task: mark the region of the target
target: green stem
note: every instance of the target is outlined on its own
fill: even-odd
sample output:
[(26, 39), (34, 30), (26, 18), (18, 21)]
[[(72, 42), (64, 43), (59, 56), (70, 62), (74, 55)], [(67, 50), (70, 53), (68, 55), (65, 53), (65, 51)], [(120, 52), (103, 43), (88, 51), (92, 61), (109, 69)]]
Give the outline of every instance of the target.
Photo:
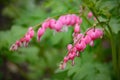
[(118, 46), (119, 47), (118, 50), (119, 50), (118, 53), (118, 63), (119, 73), (118, 77), (119, 75), (119, 80), (120, 80), (120, 47)]
[[(111, 29), (109, 24), (106, 24), (111, 34), (110, 37), (112, 50), (112, 58), (114, 65), (114, 69), (117, 74), (117, 79), (118, 77), (119, 78), (118, 74), (119, 76), (119, 70), (117, 70), (118, 68), (117, 57), (116, 46), (115, 42), (116, 43), (114, 39), (112, 30)], [(119, 80), (120, 79), (118, 79), (118, 80)]]
[[(113, 33), (111, 29), (109, 24), (107, 23), (106, 22), (107, 27), (109, 31), (109, 32), (105, 29), (107, 33), (108, 35), (109, 33), (110, 43), (111, 41), (112, 54), (112, 58), (113, 66), (114, 70), (117, 75), (117, 79), (118, 77), (119, 78), (119, 71), (116, 69), (118, 69), (117, 64), (118, 66), (117, 62), (117, 58), (116, 47), (114, 40)], [(90, 9), (97, 20), (99, 24), (100, 22), (100, 21), (95, 13), (92, 9)], [(103, 28), (105, 27), (101, 24), (100, 23), (101, 27), (103, 27)], [(118, 80), (119, 80), (119, 79), (118, 79)]]

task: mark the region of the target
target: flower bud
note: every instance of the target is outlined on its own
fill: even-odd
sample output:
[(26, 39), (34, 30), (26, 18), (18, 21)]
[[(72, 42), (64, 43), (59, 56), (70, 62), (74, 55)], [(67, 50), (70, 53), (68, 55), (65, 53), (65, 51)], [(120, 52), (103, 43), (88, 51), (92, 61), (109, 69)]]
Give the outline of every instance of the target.
[(37, 40), (40, 41), (41, 36), (44, 34), (45, 30), (44, 28), (39, 28), (37, 34)]
[(89, 12), (88, 14), (88, 18), (91, 18), (93, 16), (92, 12)]
[(80, 31), (80, 27), (77, 23), (74, 28), (74, 32), (77, 33), (81, 32)]

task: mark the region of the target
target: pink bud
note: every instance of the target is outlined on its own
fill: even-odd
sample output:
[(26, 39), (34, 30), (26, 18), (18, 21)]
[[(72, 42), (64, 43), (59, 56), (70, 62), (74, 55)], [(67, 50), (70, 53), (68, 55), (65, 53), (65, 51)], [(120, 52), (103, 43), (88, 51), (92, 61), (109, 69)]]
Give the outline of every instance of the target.
[(26, 40), (25, 39), (24, 37), (20, 39), (21, 44), (22, 43)]
[(50, 19), (49, 22), (49, 28), (51, 29), (55, 29), (56, 20), (54, 19)]
[(30, 35), (25, 35), (25, 40), (26, 42), (30, 42), (30, 38), (31, 40)]
[(67, 47), (68, 51), (72, 49), (72, 44), (68, 44), (68, 45)]
[(81, 39), (87, 44), (89, 44), (91, 41), (91, 37), (88, 35), (87, 35)]
[(68, 55), (70, 60), (74, 60), (75, 55), (71, 53)]
[(98, 39), (96, 38), (101, 38), (103, 35), (103, 31), (100, 29), (95, 29), (95, 34), (96, 34), (95, 38)]
[(57, 21), (55, 25), (55, 30), (59, 32), (59, 30), (60, 32), (63, 26), (61, 22), (59, 21)]
[(32, 38), (34, 35), (34, 31), (33, 30), (29, 32), (30, 37)]
[(91, 29), (87, 32), (87, 36), (88, 34), (90, 36), (92, 40), (94, 40), (101, 37), (102, 35), (103, 37), (103, 31), (101, 29), (97, 28), (93, 28)]
[(60, 16), (58, 20), (59, 22), (60, 20), (62, 24), (65, 25), (66, 25), (66, 16)]
[(71, 21), (72, 19), (70, 14), (66, 15), (66, 25), (70, 25), (71, 23)]
[(34, 36), (34, 32), (33, 27), (29, 27), (28, 32), (25, 34), (30, 35), (30, 39), (31, 38)]
[(12, 50), (15, 51), (19, 48), (18, 47), (17, 45), (14, 45)]
[(37, 34), (37, 40), (40, 41), (41, 36), (44, 34), (45, 30), (44, 28), (39, 28)]
[(83, 51), (86, 47), (86, 46), (85, 42), (81, 42), (82, 49), (80, 50)]
[(95, 28), (88, 30), (86, 34), (90, 36), (93, 41), (95, 38), (95, 34), (94, 29)]
[(23, 44), (21, 42), (17, 40), (15, 44), (19, 47)]
[(16, 51), (18, 48), (19, 47), (15, 44), (13, 44), (10, 48), (11, 51)]
[(74, 28), (74, 32), (77, 33), (81, 32), (80, 31), (80, 27), (77, 23)]
[(76, 44), (76, 49), (79, 51), (83, 51), (86, 47), (86, 46), (85, 42), (81, 41), (83, 42)]
[(93, 16), (92, 12), (89, 12), (88, 14), (88, 18), (91, 18)]
[(33, 30), (33, 27), (29, 27), (28, 30), (28, 32)]
[(45, 29), (49, 27), (49, 23), (46, 21), (42, 23), (42, 27)]
[(68, 60), (68, 57), (66, 55), (64, 58), (64, 59), (65, 64)]

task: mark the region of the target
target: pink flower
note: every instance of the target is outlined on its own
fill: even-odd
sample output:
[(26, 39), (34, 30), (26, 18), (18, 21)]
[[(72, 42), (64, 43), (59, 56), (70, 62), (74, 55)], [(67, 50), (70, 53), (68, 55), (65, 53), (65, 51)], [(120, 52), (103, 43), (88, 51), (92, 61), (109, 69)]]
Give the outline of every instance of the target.
[(86, 46), (85, 42), (81, 41), (81, 42), (76, 44), (75, 46), (77, 50), (81, 52), (82, 51), (86, 48)]
[(37, 40), (40, 41), (41, 36), (44, 34), (45, 30), (44, 28), (39, 28), (37, 34)]
[(28, 30), (27, 34), (31, 36), (30, 37), (31, 39), (34, 35), (34, 31), (32, 27), (31, 26)]
[(92, 41), (90, 36), (88, 35), (87, 34), (84, 38), (83, 36), (81, 40), (85, 42), (87, 44), (88, 44)]
[(60, 32), (63, 26), (61, 22), (62, 21), (57, 21), (55, 25), (55, 30), (59, 32), (59, 30)]
[(72, 48), (72, 44), (68, 44), (67, 49), (69, 52)]
[(80, 27), (77, 23), (74, 28), (74, 32), (77, 33), (81, 32), (80, 31)]
[(13, 44), (10, 48), (11, 51), (16, 51), (18, 48), (19, 47), (15, 44)]
[(24, 40), (26, 41), (23, 42), (25, 47), (27, 47), (27, 46), (31, 39), (29, 34), (27, 34), (26, 36), (25, 34)]
[(75, 44), (78, 40), (79, 39), (83, 37), (83, 34), (82, 33), (78, 34), (79, 33), (74, 33), (73, 37), (75, 37), (73, 39)]
[(68, 58), (69, 56), (69, 60), (74, 60), (74, 59), (76, 55), (72, 53), (69, 53)]
[(63, 25), (67, 24), (66, 23), (66, 16), (64, 15), (65, 16), (60, 16), (58, 20), (59, 22), (60, 20)]
[[(80, 54), (79, 53), (85, 50), (86, 46), (89, 44), (90, 46), (94, 46), (94, 40), (98, 38), (101, 38), (103, 35), (103, 30), (98, 28), (92, 28), (88, 29), (86, 33), (85, 34), (84, 36), (81, 32), (80, 34), (80, 26), (82, 23), (82, 18), (81, 18), (78, 16), (74, 14), (68, 14), (66, 15), (61, 16), (57, 19), (59, 20), (52, 19), (50, 18), (44, 21), (41, 26), (43, 26), (39, 28), (37, 32), (37, 39), (39, 42), (41, 38), (45, 32), (46, 29), (48, 28), (56, 31), (59, 32), (66, 30), (67, 30), (68, 26), (74, 26), (74, 31), (72, 35), (73, 37), (73, 42), (74, 42), (72, 46), (72, 44), (68, 44), (67, 48), (68, 52), (66, 56), (64, 57), (63, 61), (60, 65), (60, 68), (63, 69), (65, 68), (68, 61), (70, 60), (72, 61), (72, 65), (76, 64), (75, 63), (74, 60), (76, 56), (77, 58)], [(23, 45), (26, 47), (33, 37), (34, 35), (34, 31), (32, 27), (29, 27), (29, 28), (25, 35), (21, 39), (16, 41), (10, 48), (10, 50), (16, 51), (14, 50), (16, 50)], [(88, 18), (91, 18), (93, 16), (92, 12), (89, 12), (88, 14)]]
[(49, 22), (49, 28), (51, 29), (55, 29), (56, 20), (54, 19), (50, 19)]
[(64, 62), (66, 63), (69, 59), (66, 55), (64, 58)]
[(50, 22), (46, 21), (42, 23), (42, 28), (46, 28), (45, 29), (49, 27), (49, 23)]
[(34, 35), (34, 31), (32, 27), (29, 27), (28, 30), (24, 36), (25, 37), (23, 37), (19, 40), (16, 41), (10, 48), (10, 50), (15, 51), (16, 50), (23, 45), (26, 47)]
[(22, 45), (21, 41), (17, 40), (15, 44), (19, 47)]
[(66, 15), (66, 25), (70, 25), (71, 23), (71, 21), (72, 19), (70, 14)]
[(96, 34), (95, 38), (98, 39), (96, 38), (101, 38), (103, 35), (103, 30), (99, 29), (95, 29), (95, 34)]
[(30, 38), (31, 39), (29, 34), (25, 35), (25, 38), (24, 38), (26, 42), (30, 42)]
[(88, 30), (86, 34), (90, 36), (92, 40), (94, 40), (103, 36), (103, 30), (102, 30), (98, 28), (96, 29), (97, 28), (93, 28), (89, 30)]
[(88, 14), (88, 18), (91, 18), (93, 16), (92, 12), (89, 12)]
[(95, 38), (95, 33), (93, 28), (89, 30), (88, 30), (86, 34), (90, 36), (93, 41)]

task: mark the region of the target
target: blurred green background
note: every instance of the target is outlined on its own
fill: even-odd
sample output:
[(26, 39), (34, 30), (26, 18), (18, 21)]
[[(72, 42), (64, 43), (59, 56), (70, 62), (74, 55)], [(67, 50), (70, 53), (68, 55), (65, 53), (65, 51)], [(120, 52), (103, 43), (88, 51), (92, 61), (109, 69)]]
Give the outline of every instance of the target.
[[(92, 7), (97, 15), (98, 15), (100, 20), (103, 21), (107, 20), (107, 19), (111, 18), (110, 23), (112, 31), (116, 41), (115, 40), (116, 44), (120, 43), (120, 1), (118, 0), (0, 0), (0, 80), (116, 80), (116, 75), (113, 69), (112, 58), (111, 44), (109, 39), (105, 32), (105, 34), (102, 39), (99, 39), (95, 41), (95, 46), (93, 47), (87, 46), (87, 47), (84, 52), (82, 52), (78, 58), (75, 58), (75, 65), (71, 67), (71, 62), (67, 62), (67, 66), (64, 71), (59, 69), (58, 70), (60, 62), (64, 59), (62, 58), (67, 54), (67, 50), (66, 48), (67, 44), (72, 43), (72, 36), (73, 28), (69, 28), (68, 32), (57, 33), (53, 36), (54, 32), (53, 31), (48, 29), (45, 34), (42, 38), (41, 42), (37, 42), (36, 38), (36, 34), (35, 32), (35, 36), (32, 40), (27, 48), (21, 48), (17, 51), (13, 52), (9, 50), (10, 46), (17, 40), (26, 33), (27, 30), (29, 26), (33, 26), (39, 23), (44, 21), (46, 18), (51, 17), (55, 17), (56, 19), (59, 18), (54, 16), (59, 16), (63, 14), (70, 13), (75, 13), (80, 11), (80, 6), (83, 6), (85, 9), (82, 16), (83, 22), (81, 26), (81, 31), (83, 32), (93, 24), (95, 22), (92, 20), (88, 20), (87, 18), (87, 14), (90, 10), (86, 7)], [(118, 53), (120, 52), (119, 47), (117, 45)], [(95, 4), (95, 6), (92, 5)], [(91, 4), (88, 3), (90, 2)]]

